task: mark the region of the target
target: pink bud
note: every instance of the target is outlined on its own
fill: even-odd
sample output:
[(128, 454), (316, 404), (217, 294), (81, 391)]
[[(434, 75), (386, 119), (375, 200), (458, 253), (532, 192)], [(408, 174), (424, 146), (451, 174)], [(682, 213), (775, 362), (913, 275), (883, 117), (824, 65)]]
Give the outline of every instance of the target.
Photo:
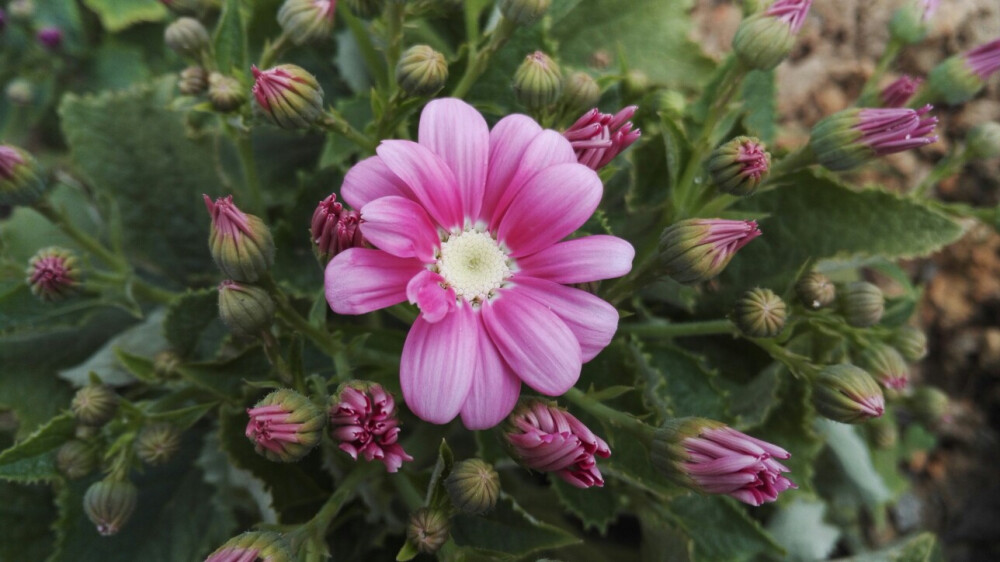
[(399, 428), (393, 396), (376, 383), (355, 382), (344, 385), (336, 396), (332, 396), (328, 414), (331, 421), (331, 436), (339, 442), (339, 448), (350, 455), (356, 460), (362, 455), (366, 461), (380, 460), (389, 473), (397, 472), (404, 462), (414, 460), (406, 453), (398, 442)]
[(793, 35), (799, 32), (804, 22), (806, 16), (812, 4), (812, 0), (777, 0), (763, 13), (767, 16), (770, 16), (781, 20), (787, 23)]
[(332, 194), (319, 203), (313, 215), (310, 229), (315, 252), (319, 260), (324, 264), (338, 254), (349, 248), (362, 246), (365, 242), (359, 227), (362, 221), (360, 213), (345, 208), (341, 203), (336, 201), (336, 194)]
[(920, 87), (923, 82), (922, 78), (904, 75), (885, 88), (880, 95), (882, 101), (882, 105), (887, 108), (903, 108)]
[(52, 26), (39, 29), (36, 34), (36, 38), (39, 43), (48, 49), (53, 50), (57, 49), (61, 46), (63, 39), (63, 33), (61, 29), (57, 27)]
[(598, 171), (632, 144), (640, 137), (641, 131), (637, 129), (633, 130), (633, 125), (629, 120), (637, 110), (637, 106), (628, 106), (614, 115), (601, 113), (597, 108), (593, 108), (578, 119), (564, 134), (575, 150), (578, 162)]
[(996, 71), (1000, 70), (1000, 38), (989, 43), (980, 46), (969, 51), (962, 55), (965, 59), (967, 66), (983, 80), (985, 80)]

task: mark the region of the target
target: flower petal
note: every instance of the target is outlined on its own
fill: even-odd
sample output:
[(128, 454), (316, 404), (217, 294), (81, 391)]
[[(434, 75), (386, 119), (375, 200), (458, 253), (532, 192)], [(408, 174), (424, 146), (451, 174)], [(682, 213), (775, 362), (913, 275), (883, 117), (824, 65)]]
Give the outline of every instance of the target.
[(461, 410), (471, 387), (475, 369), (480, 326), (471, 308), (463, 305), (437, 323), (429, 323), (420, 316), (416, 319), (405, 341), (401, 357), (400, 382), (405, 402), (412, 412), (425, 421), (441, 424), (451, 421)]
[(519, 293), (516, 288), (502, 292), (499, 297), (483, 307), (481, 312), (485, 326), (492, 340), (507, 363), (522, 381), (540, 393), (552, 396), (564, 394), (578, 379), (581, 369), (581, 350), (577, 339), (563, 321), (554, 313), (526, 295)]
[(557, 243), (545, 248), (534, 254), (518, 259), (518, 267), (524, 275), (544, 279), (563, 284), (587, 283), (595, 281), (620, 277), (628, 273), (631, 269), (635, 251), (630, 243), (620, 238), (606, 235), (594, 235)]
[(529, 179), (505, 213), (499, 225), (498, 239), (512, 250), (511, 255), (517, 257), (533, 254), (553, 244), (575, 231), (592, 215), (600, 201), (603, 189), (597, 173), (585, 166), (576, 163), (556, 165), (545, 169)]
[(521, 292), (556, 314), (571, 331), (579, 342), (583, 362), (590, 361), (610, 343), (617, 329), (619, 318), (617, 310), (609, 303), (585, 291), (561, 285), (545, 280), (519, 276), (515, 278), (516, 290)]
[(425, 147), (412, 141), (398, 140), (385, 140), (379, 146), (376, 151), (388, 168), (404, 182), (412, 191), (416, 199), (438, 224), (446, 229), (462, 227), (463, 219), (461, 195), (455, 175), (445, 162), (437, 155)]
[(380, 249), (398, 257), (406, 258), (415, 257), (424, 262), (433, 262), (435, 249), (441, 242), (434, 225), (421, 205), (407, 198), (396, 196), (387, 196), (375, 200), (365, 205), (361, 211), (362, 222), (360, 226), (362, 233), (367, 240)]
[(502, 191), (490, 218), (490, 228), (495, 229), (502, 219), (507, 210), (529, 180), (543, 170), (561, 164), (577, 163), (577, 158), (568, 140), (554, 130), (544, 130), (534, 138), (526, 148), (521, 158), (515, 173), (502, 187)]
[(488, 126), (482, 115), (469, 104), (459, 99), (448, 98), (433, 100), (425, 106), (421, 115), (418, 134), (419, 143), (441, 157), (453, 172), (458, 182), (465, 216), (472, 218), (477, 217), (482, 203), (486, 180), (490, 147), (490, 134)]
[(483, 204), (479, 216), (489, 221), (493, 214), (493, 210), (520, 165), (527, 147), (542, 131), (541, 126), (533, 119), (525, 115), (515, 114), (503, 118), (490, 130), (489, 165)]
[(479, 331), (478, 361), (470, 391), (461, 410), (461, 417), (464, 424), (469, 430), (481, 430), (493, 427), (505, 419), (516, 405), (520, 390), (520, 380), (502, 358), (499, 351), (482, 326)]
[(378, 198), (392, 195), (414, 199), (414, 195), (408, 186), (386, 166), (379, 156), (372, 156), (357, 163), (346, 174), (341, 189), (341, 198), (355, 209), (360, 209), (368, 203)]
[(406, 286), (410, 279), (425, 268), (417, 259), (400, 258), (379, 250), (359, 248), (353, 248), (339, 254), (330, 261), (325, 270), (325, 290), (326, 298), (333, 311), (339, 314), (361, 314), (393, 305), (406, 300)]
[(424, 270), (412, 278), (406, 288), (408, 301), (419, 306), (423, 317), (427, 322), (435, 323), (443, 319), (446, 315), (454, 310), (456, 303), (456, 297), (452, 288), (443, 288), (444, 278), (440, 275), (429, 270)]

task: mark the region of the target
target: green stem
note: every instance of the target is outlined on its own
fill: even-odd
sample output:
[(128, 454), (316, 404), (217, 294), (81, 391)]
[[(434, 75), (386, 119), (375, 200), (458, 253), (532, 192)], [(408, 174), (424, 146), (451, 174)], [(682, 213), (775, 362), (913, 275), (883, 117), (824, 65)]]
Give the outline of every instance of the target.
[(348, 7), (346, 2), (340, 2), (337, 7), (339, 17), (348, 26), (358, 46), (369, 73), (380, 87), (385, 85), (386, 75), (384, 64), (380, 57), (371, 40), (371, 36), (365, 28), (364, 23), (353, 14)]
[(619, 331), (640, 336), (665, 338), (710, 335), (735, 334), (739, 332), (734, 324), (728, 319), (674, 323), (658, 322), (639, 324), (623, 324), (619, 326)]
[(66, 214), (61, 210), (56, 209), (47, 199), (42, 199), (34, 205), (33, 209), (44, 217), (83, 248), (117, 271), (122, 272), (129, 270), (129, 266), (123, 257), (115, 254), (109, 250), (100, 242), (75, 226)]
[(602, 420), (626, 430), (645, 441), (651, 439), (654, 429), (631, 415), (608, 406), (598, 401), (576, 388), (571, 388), (564, 394), (565, 398), (583, 410)]
[(286, 32), (282, 32), (275, 42), (267, 44), (261, 55), (258, 66), (262, 69), (268, 69), (287, 48), (290, 38)]
[(890, 66), (895, 60), (903, 46), (901, 42), (895, 39), (890, 39), (888, 45), (878, 61), (872, 74), (866, 82), (857, 103), (858, 107), (870, 107), (880, 105), (877, 95), (879, 91), (879, 84), (882, 78)]
[(916, 187), (912, 190), (911, 195), (918, 197), (927, 197), (931, 195), (931, 190), (939, 183), (943, 180), (961, 171), (968, 160), (967, 155), (967, 151), (963, 148), (950, 155), (937, 164), (927, 177)]
[(321, 126), (329, 131), (339, 134), (351, 141), (370, 153), (374, 153), (377, 146), (377, 142), (363, 133), (354, 128), (340, 113), (331, 108), (327, 113), (319, 122)]
[(395, 71), (401, 55), (403, 38), (403, 27), (405, 19), (405, 4), (402, 2), (390, 2), (386, 9), (387, 43), (386, 57), (387, 65), (387, 75), (389, 87), (391, 94), (395, 93), (398, 87), (396, 80)]
[(815, 155), (810, 146), (807, 144), (787, 155), (778, 161), (772, 166), (767, 183), (772, 183), (789, 174), (793, 173), (814, 163), (815, 161)]
[(325, 537), (331, 523), (345, 505), (353, 499), (360, 485), (368, 478), (372, 471), (372, 463), (359, 462), (354, 468), (338, 485), (336, 490), (332, 493), (324, 504), (311, 520), (300, 527), (293, 533), (312, 543), (313, 548), (308, 551), (312, 555), (314, 560), (319, 560), (318, 553), (326, 550), (326, 544)]
[(319, 348), (329, 355), (334, 356), (342, 351), (340, 344), (329, 332), (313, 325), (295, 310), (284, 293), (271, 276), (267, 276), (262, 283), (275, 302), (277, 312), (279, 317), (308, 338)]
[(811, 379), (818, 373), (819, 368), (813, 364), (808, 358), (797, 354), (788, 350), (771, 339), (761, 339), (747, 338), (752, 342), (765, 351), (769, 353), (773, 359), (778, 361), (785, 365), (793, 375), (806, 379)]
[(220, 116), (220, 120), (227, 135), (236, 147), (244, 178), (244, 184), (245, 190), (243, 194), (248, 200), (248, 206), (253, 214), (263, 214), (263, 204), (261, 190), (254, 157), (251, 137), (238, 131), (227, 122), (225, 117)]
[(145, 281), (137, 277), (132, 280), (132, 289), (135, 295), (138, 297), (161, 304), (168, 304), (178, 297), (179, 293), (160, 288)]
[(461, 79), (452, 92), (450, 96), (460, 98), (464, 97), (486, 69), (491, 58), (510, 38), (517, 26), (505, 18), (501, 18), (500, 23), (490, 34), (488, 44), (481, 50), (471, 56)]

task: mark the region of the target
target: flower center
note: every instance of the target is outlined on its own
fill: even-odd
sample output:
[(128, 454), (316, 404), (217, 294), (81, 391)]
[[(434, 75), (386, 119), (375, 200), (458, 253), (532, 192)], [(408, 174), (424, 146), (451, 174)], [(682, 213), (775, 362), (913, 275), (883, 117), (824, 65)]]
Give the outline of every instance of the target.
[(457, 295), (467, 301), (479, 303), (483, 302), (511, 276), (511, 261), (489, 233), (476, 230), (468, 230), (451, 236), (442, 243), (437, 263), (438, 271)]

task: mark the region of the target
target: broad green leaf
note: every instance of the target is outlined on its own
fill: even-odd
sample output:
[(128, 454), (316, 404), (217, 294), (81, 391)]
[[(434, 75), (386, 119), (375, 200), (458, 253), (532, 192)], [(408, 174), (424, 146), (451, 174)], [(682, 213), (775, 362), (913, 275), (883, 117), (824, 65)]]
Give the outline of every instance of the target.
[(867, 505), (873, 508), (889, 499), (890, 493), (881, 477), (874, 468), (869, 450), (863, 439), (858, 434), (855, 427), (825, 419), (817, 419), (816, 424), (817, 431), (825, 437), (828, 448), (837, 460), (842, 471)]
[(714, 560), (725, 560), (730, 562), (755, 560), (759, 555), (778, 555), (782, 553), (782, 549), (766, 531), (730, 498), (717, 496), (705, 496), (689, 494), (672, 499), (664, 508), (672, 515), (673, 522), (682, 529), (693, 541), (693, 559), (709, 561)]
[(246, 24), (243, 12), (243, 0), (224, 0), (221, 14), (218, 21), (214, 36), (214, 51), (218, 68), (224, 74), (231, 75), (234, 70), (245, 73), (249, 71), (248, 62)]
[(135, 378), (119, 361), (116, 352), (118, 350), (143, 357), (152, 357), (168, 348), (162, 333), (163, 324), (166, 313), (162, 308), (147, 316), (144, 321), (123, 331), (111, 339), (84, 362), (69, 369), (61, 371), (59, 376), (77, 387), (86, 385), (89, 381), (89, 373), (94, 372), (98, 373), (104, 383), (115, 386), (124, 385), (134, 382)]
[(776, 88), (774, 71), (751, 71), (745, 78), (742, 93), (743, 102), (746, 113), (743, 119), (743, 124), (749, 134), (757, 137), (769, 145), (773, 143), (777, 132), (776, 124), (778, 116), (777, 111)]
[(840, 534), (838, 529), (823, 521), (827, 506), (821, 502), (811, 502), (796, 500), (777, 512), (768, 523), (767, 529), (777, 542), (783, 546), (787, 552), (787, 560), (799, 562), (807, 562), (826, 559), (835, 546)]
[(718, 375), (706, 363), (704, 358), (676, 346), (662, 345), (647, 345), (651, 365), (663, 374), (663, 383), (656, 389), (673, 417), (696, 416), (725, 421), (728, 416), (728, 406), (729, 398), (726, 392), (718, 387), (714, 380)]
[(579, 539), (565, 531), (535, 518), (523, 510), (512, 497), (503, 496), (494, 510), (489, 515), (480, 517), (461, 514), (454, 517), (452, 521), (452, 538), (456, 544), (501, 559), (515, 560), (543, 550), (550, 550), (578, 543)]
[(838, 562), (931, 562), (934, 558), (937, 540), (933, 533), (925, 532), (878, 551), (848, 558), (837, 559)]
[[(142, 49), (137, 46), (110, 39), (102, 43), (99, 49), (94, 54), (93, 65), (89, 74), (89, 90), (97, 92), (104, 90), (118, 90), (125, 89), (150, 78), (150, 69), (146, 63)], [(157, 1), (157, 7), (161, 7)]]
[(729, 384), (725, 386), (732, 398), (730, 406), (731, 413), (737, 418), (736, 426), (743, 431), (760, 425), (778, 404), (778, 392), (781, 372), (784, 368), (778, 363), (774, 363), (763, 371), (749, 383), (744, 385)]
[(117, 32), (138, 23), (163, 21), (167, 15), (167, 9), (158, 0), (83, 0), (84, 5), (96, 13), (100, 19), (103, 26), (110, 32)]
[(55, 462), (55, 450), (73, 437), (76, 424), (72, 414), (63, 414), (54, 418), (28, 437), (0, 453), (0, 479), (27, 482), (55, 479), (59, 477)]
[(446, 441), (442, 439), (439, 449), (437, 461), (432, 472), (426, 495), (425, 505), (431, 508), (440, 509), (446, 509), (450, 503), (448, 493), (445, 487), (445, 482), (453, 469), (454, 461), (454, 455), (451, 450)]
[(52, 491), (48, 485), (28, 485), (0, 482), (0, 498), (4, 498), (0, 505), (0, 561), (38, 561), (45, 560), (53, 550), (54, 535), (50, 529), (51, 524), (57, 515), (52, 503)]
[(163, 324), (164, 334), (172, 351), (183, 357), (207, 359), (215, 355), (218, 345), (228, 331), (222, 324), (218, 314), (218, 292), (212, 288), (198, 291), (190, 291), (168, 305), (166, 317)]
[(586, 530), (593, 529), (598, 531), (601, 535), (605, 535), (609, 526), (618, 516), (621, 506), (621, 492), (613, 482), (606, 482), (605, 486), (582, 489), (573, 486), (558, 478), (553, 478), (550, 483), (562, 506), (580, 520)]

